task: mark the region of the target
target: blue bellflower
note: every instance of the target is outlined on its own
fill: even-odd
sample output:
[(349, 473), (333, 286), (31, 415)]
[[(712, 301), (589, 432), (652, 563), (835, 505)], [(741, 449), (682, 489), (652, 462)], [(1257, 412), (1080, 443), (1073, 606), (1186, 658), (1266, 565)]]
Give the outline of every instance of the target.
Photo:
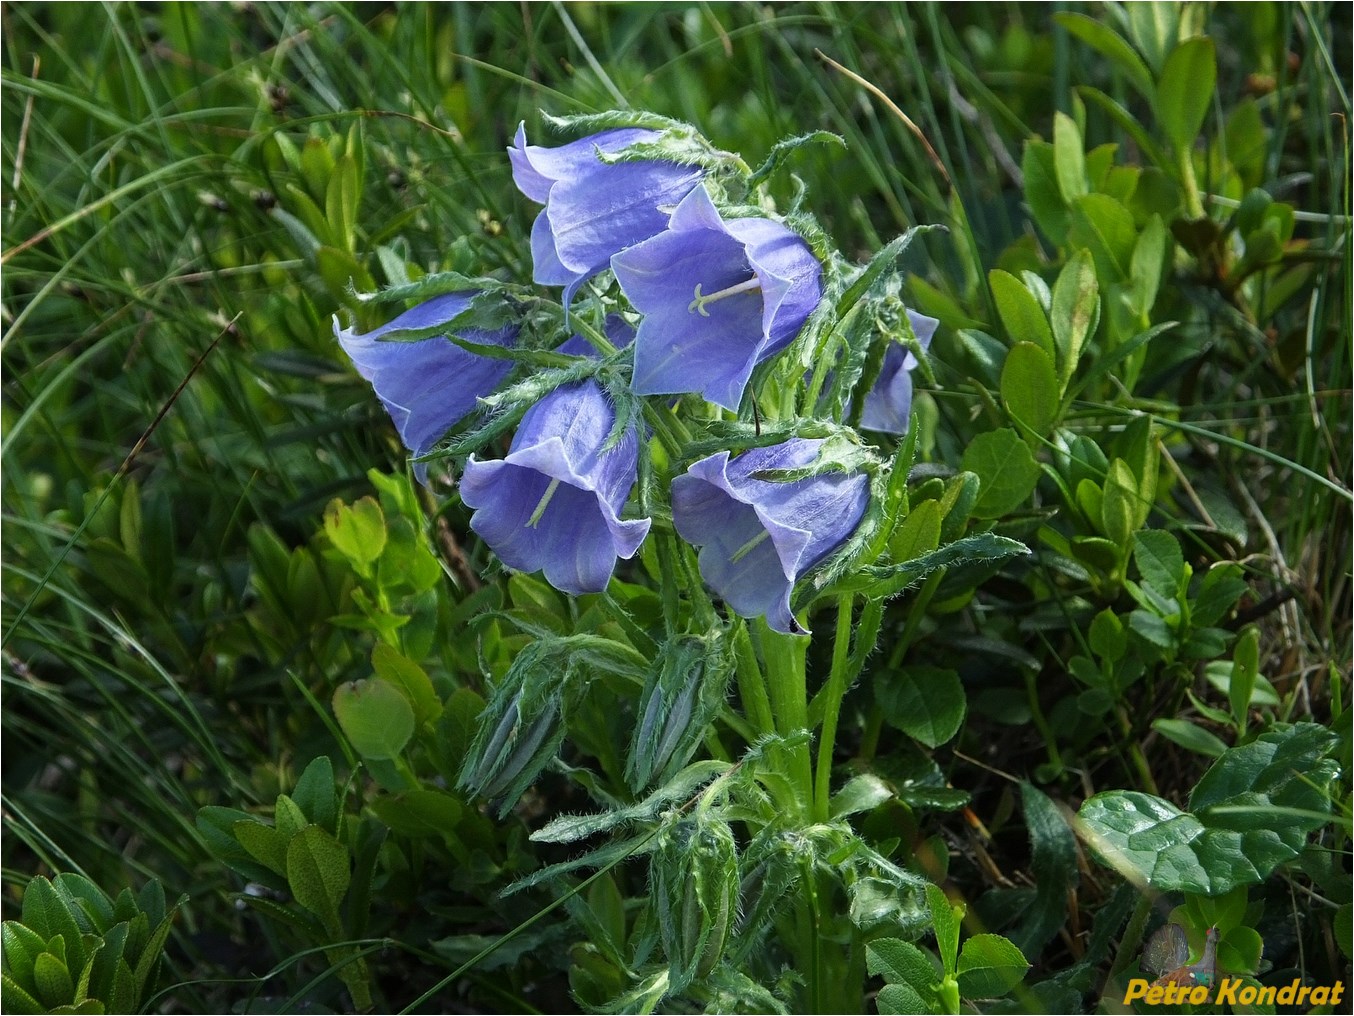
[(699, 167), (653, 160), (604, 163), (597, 153), (616, 154), (633, 144), (658, 137), (657, 131), (634, 128), (607, 130), (555, 148), (527, 145), (524, 125), (520, 125), (509, 153), (515, 184), (529, 199), (546, 205), (534, 222), (531, 239), (535, 281), (540, 284), (565, 286), (564, 303), (567, 308), (580, 284), (607, 267), (612, 255), (665, 229), (672, 206), (698, 185), (703, 173)]
[[(397, 427), (401, 440), (416, 458), (429, 452), (457, 423), (477, 408), (477, 399), (493, 393), (512, 367), (511, 361), (494, 359), (467, 351), (442, 335), (415, 341), (383, 340), (385, 335), (403, 330), (419, 330), (450, 322), (467, 309), (478, 292), (468, 291), (437, 296), (412, 308), (385, 325), (361, 335), (333, 324), (336, 338), (362, 377), (369, 381)], [(454, 331), (457, 336), (475, 344), (512, 346), (519, 330), (512, 326), (493, 331), (469, 328)], [(414, 471), (420, 483), (427, 484), (427, 463), (415, 462)]]
[[(909, 426), (913, 396), (913, 383), (909, 372), (918, 365), (918, 360), (911, 350), (891, 340), (886, 350), (879, 375), (862, 405), (861, 426), (867, 429), (899, 435), (906, 434)], [(914, 334), (923, 349), (928, 349), (932, 338), (939, 324), (938, 320), (907, 310), (907, 314)]]
[(868, 482), (866, 476), (828, 473), (786, 483), (755, 478), (760, 471), (802, 468), (815, 460), (822, 441), (796, 438), (775, 446), (750, 449), (732, 460), (726, 450), (696, 462), (672, 483), (672, 516), (677, 533), (699, 549), (699, 569), (706, 583), (741, 617), (765, 616), (770, 628), (785, 633), (803, 633), (789, 606), (794, 583), (845, 541), (860, 523), (868, 500)]
[[(623, 520), (618, 516), (637, 477), (638, 437), (632, 428), (613, 449), (602, 450), (615, 421), (615, 411), (602, 388), (591, 380), (560, 387), (535, 403), (522, 419), (504, 460), (467, 462), (460, 487), (464, 503), (475, 510), (470, 525), (509, 568), (525, 572), (543, 571), (549, 584), (571, 595), (603, 591), (612, 576), (617, 558), (632, 558), (649, 531), (650, 519)], [(608, 334), (617, 345), (626, 345), (631, 336), (618, 318), (608, 321)], [(559, 349), (566, 354), (586, 354), (591, 348), (576, 336)]]
[(723, 220), (703, 186), (695, 188), (675, 209), (666, 230), (612, 257), (612, 267), (627, 298), (644, 316), (637, 335), (632, 389), (639, 394), (701, 393), (706, 400), (736, 411), (755, 366), (788, 346), (821, 299), (821, 266), (799, 234), (776, 222), (761, 217)]

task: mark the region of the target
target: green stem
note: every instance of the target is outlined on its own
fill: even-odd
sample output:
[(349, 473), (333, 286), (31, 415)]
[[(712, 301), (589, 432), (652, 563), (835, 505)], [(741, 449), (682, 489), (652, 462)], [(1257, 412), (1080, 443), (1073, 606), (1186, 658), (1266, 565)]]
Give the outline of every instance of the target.
[(831, 783), (831, 768), (841, 704), (847, 690), (853, 613), (853, 594), (848, 593), (839, 598), (836, 630), (834, 640), (832, 665), (827, 687), (821, 736), (819, 741), (815, 785), (813, 814), (815, 822), (825, 822), (829, 819)]
[[(788, 635), (771, 630), (763, 618), (755, 622), (766, 670), (767, 685), (776, 731), (784, 738), (808, 730), (805, 672), (805, 655), (809, 641), (808, 637)], [(789, 777), (798, 790), (797, 819), (812, 805), (813, 791), (812, 766), (808, 742), (802, 740), (789, 749)]]
[(734, 644), (736, 667), (736, 678), (744, 710), (756, 731), (760, 733), (774, 732), (775, 727), (773, 714), (764, 679), (754, 649), (746, 621), (737, 620), (734, 627)]
[(1055, 736), (1040, 707), (1037, 689), (1037, 674), (1031, 670), (1024, 674), (1028, 702), (1030, 707), (1032, 720), (1044, 741), (1050, 763), (1060, 774), (1064, 769), (1057, 746)]
[(1140, 897), (1121, 939), (1119, 949), (1111, 969), (1106, 987), (1107, 996), (1110, 989), (1108, 984), (1129, 967), (1138, 954), (1147, 920), (1150, 914), (1152, 903), (1151, 899), (1145, 894)]
[(806, 859), (803, 863), (801, 883), (803, 887), (802, 903), (799, 909), (800, 958), (807, 966), (806, 975), (808, 994), (808, 1013), (823, 1013), (822, 996), (825, 980), (823, 976), (820, 933), (822, 927), (818, 904), (816, 874), (812, 861)]

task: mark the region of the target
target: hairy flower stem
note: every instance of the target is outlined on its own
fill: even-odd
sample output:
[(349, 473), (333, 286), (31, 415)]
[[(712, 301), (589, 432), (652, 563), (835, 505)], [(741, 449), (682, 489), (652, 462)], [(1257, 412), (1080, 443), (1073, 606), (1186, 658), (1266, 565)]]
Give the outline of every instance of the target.
[[(772, 712), (775, 720), (775, 731), (783, 737), (789, 737), (807, 730), (808, 724), (805, 667), (805, 656), (810, 641), (807, 637), (782, 634), (771, 629), (762, 617), (754, 622), (763, 658)], [(802, 740), (788, 749), (788, 778), (797, 791), (793, 814), (786, 816), (793, 822), (803, 821), (812, 805), (813, 784), (809, 742)]]
[(826, 822), (830, 814), (831, 768), (840, 710), (849, 682), (848, 678), (854, 597), (848, 593), (839, 598), (836, 630), (834, 638), (832, 666), (827, 688), (822, 730), (819, 741), (813, 805), (813, 817), (815, 822)]
[(735, 623), (734, 643), (736, 664), (736, 677), (744, 710), (756, 731), (763, 733), (774, 731), (775, 725), (766, 686), (746, 622), (740, 620)]

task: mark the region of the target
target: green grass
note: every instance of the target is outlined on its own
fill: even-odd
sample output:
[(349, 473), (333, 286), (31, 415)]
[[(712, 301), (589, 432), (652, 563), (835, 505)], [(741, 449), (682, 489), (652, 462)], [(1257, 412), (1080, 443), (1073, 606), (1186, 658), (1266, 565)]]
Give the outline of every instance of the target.
[[(330, 318), (357, 312), (342, 268), (329, 270), (281, 216), (324, 197), (279, 147), (356, 132), (365, 163), (351, 261), (385, 285), (378, 247), (428, 271), (450, 267), (527, 278), (532, 207), (513, 190), (504, 151), (519, 120), (544, 140), (541, 115), (643, 109), (685, 120), (756, 165), (780, 138), (823, 128), (841, 135), (847, 147), (807, 146), (790, 159), (817, 216), (847, 256), (862, 260), (911, 224), (948, 225), (910, 251), (905, 266), (995, 333), (987, 270), (1038, 263), (1040, 248), (1016, 183), (1024, 141), (1051, 137), (1053, 111), (1077, 108), (1076, 85), (1090, 83), (1128, 103), (1126, 80), (1034, 6), (907, 4), (699, 4), (169, 5), (9, 5), (4, 9), (3, 132), (3, 482), (4, 914), (14, 917), (23, 884), (35, 874), (79, 870), (110, 891), (154, 877), (190, 898), (169, 953), (182, 1000), (208, 1007), (248, 995), (242, 982), (206, 983), (285, 962), (288, 946), (228, 900), (240, 883), (211, 858), (192, 820), (201, 805), (265, 808), (315, 754), (341, 755), (312, 703), (364, 668), (366, 651), (352, 633), (269, 614), (248, 553), (251, 526), (269, 526), (289, 549), (306, 545), (328, 500), (368, 494), (367, 469), (403, 470), (403, 454), (379, 406), (337, 351)], [(1274, 128), (1260, 157), (1264, 185), (1298, 210), (1313, 268), (1293, 297), (1255, 321), (1184, 263), (1153, 318), (1183, 322), (1113, 413), (1146, 407), (1169, 423), (1162, 437), (1182, 476), (1158, 505), (1172, 528), (1197, 531), (1200, 557), (1242, 559), (1257, 602), (1281, 601), (1261, 617), (1264, 669), (1298, 717), (1330, 721), (1333, 690), (1347, 703), (1350, 661), (1349, 13), (1343, 5), (1224, 5), (1196, 12), (1219, 43), (1219, 104), (1204, 129), (1210, 136), (1248, 89)], [(953, 466), (984, 407), (952, 329), (936, 341), (938, 430), (929, 455)], [(1026, 863), (1023, 831), (998, 780), (947, 755), (947, 777), (974, 792), (973, 811), (997, 831), (1008, 873)], [(1023, 776), (1047, 758), (1036, 729), (998, 725), (979, 713), (975, 722), (1001, 743), (997, 768)], [(1150, 732), (1142, 748), (1168, 796), (1190, 786), (1202, 763)], [(1134, 772), (1122, 743), (1089, 756), (1083, 789), (1128, 786)], [(1089, 433), (1118, 425), (1098, 407), (1078, 406), (1070, 422)], [(1200, 502), (1245, 531), (1230, 544), (1197, 516)], [(259, 990), (300, 998), (307, 976), (287, 972)], [(1088, 142), (1125, 141), (1109, 121), (1087, 111)], [(991, 634), (1027, 651), (1038, 643), (992, 617)], [(796, 187), (783, 173), (771, 190), (784, 210)], [(984, 887), (974, 861), (959, 859), (970, 890)], [(511, 983), (506, 1004), (529, 1005), (523, 984)], [(944, 645), (944, 619), (922, 625)], [(1274, 75), (1267, 92), (1248, 74)]]

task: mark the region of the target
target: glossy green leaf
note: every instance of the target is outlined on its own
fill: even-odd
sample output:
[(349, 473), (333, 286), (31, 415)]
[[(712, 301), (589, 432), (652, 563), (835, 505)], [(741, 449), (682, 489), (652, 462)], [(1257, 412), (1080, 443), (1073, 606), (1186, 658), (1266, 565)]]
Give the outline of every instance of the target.
[(868, 943), (866, 947), (867, 971), (872, 976), (882, 976), (888, 984), (908, 985), (922, 996), (928, 994), (940, 978), (932, 962), (916, 945), (896, 938), (884, 938)]
[(1318, 724), (1277, 725), (1249, 744), (1227, 750), (1207, 771), (1191, 795), (1189, 813), (1157, 797), (1134, 791), (1108, 791), (1086, 800), (1079, 814), (1086, 840), (1110, 866), (1161, 891), (1181, 891), (1215, 895), (1264, 880), (1277, 866), (1299, 855), (1309, 833), (1325, 824), (1330, 805), (1327, 788), (1339, 769), (1327, 755), (1336, 747), (1336, 736)]
[(882, 987), (876, 998), (878, 1012), (883, 1016), (921, 1016), (934, 1010), (925, 1002), (923, 996), (908, 983), (891, 983)]
[(1201, 36), (1185, 40), (1175, 47), (1166, 59), (1158, 84), (1155, 110), (1159, 128), (1178, 153), (1191, 149), (1200, 132), (1213, 101), (1217, 72), (1214, 43), (1211, 38)]
[(1104, 487), (1101, 511), (1102, 528), (1107, 538), (1116, 546), (1127, 547), (1133, 535), (1136, 506), (1138, 499), (1137, 482), (1127, 464), (1121, 459), (1113, 459)]
[(905, 518), (900, 522), (889, 540), (889, 553), (893, 560), (900, 562), (910, 561), (938, 548), (941, 534), (942, 510), (941, 502), (934, 500), (926, 500), (914, 506)]
[(962, 455), (961, 469), (976, 474), (982, 482), (978, 497), (972, 512), (973, 517), (985, 519), (999, 518), (1023, 505), (1033, 490), (1040, 474), (1039, 466), (1025, 441), (1011, 428), (1004, 428), (980, 434), (972, 440)]
[(49, 952), (44, 952), (36, 958), (34, 966), (34, 983), (36, 997), (50, 1009), (75, 1002), (75, 983), (65, 963)]
[(1064, 391), (1074, 373), (1087, 340), (1094, 331), (1099, 319), (1099, 290), (1095, 272), (1094, 259), (1089, 251), (1079, 250), (1068, 260), (1054, 284), (1051, 323), (1059, 357), (1059, 378)]
[(948, 741), (958, 732), (966, 711), (966, 699), (962, 685), (956, 671), (926, 666), (912, 666), (890, 674), (880, 673), (875, 682), (876, 698), (887, 721), (932, 749)]
[(418, 664), (402, 655), (387, 643), (379, 643), (374, 646), (372, 654), (372, 664), (377, 675), (404, 693), (413, 707), (416, 725), (433, 721), (441, 714), (442, 704), (427, 673)]
[(286, 853), (289, 837), (284, 835), (276, 828), (257, 821), (246, 820), (235, 823), (233, 830), (234, 837), (250, 856), (266, 866), (274, 873), (286, 877)]
[(1075, 247), (1090, 250), (1099, 280), (1105, 283), (1119, 283), (1129, 279), (1134, 250), (1138, 241), (1138, 234), (1131, 213), (1119, 202), (1107, 194), (1094, 193), (1085, 195), (1070, 203), (1070, 219), (1068, 243)]
[(941, 888), (933, 884), (927, 884), (925, 889), (928, 908), (937, 942), (937, 950), (946, 975), (952, 975), (956, 968), (960, 930), (960, 925), (965, 909), (962, 905), (951, 904)]
[(1053, 939), (1066, 921), (1068, 894), (1077, 884), (1077, 847), (1074, 835), (1055, 802), (1028, 781), (1020, 784), (1023, 817), (1031, 845), (1031, 869), (1035, 882), (1034, 900), (1024, 911), (1019, 923), (1007, 934), (1013, 945), (1024, 955), (1038, 955), (1047, 943)]
[(369, 565), (380, 557), (386, 541), (386, 528), (384, 516), (378, 502), (372, 497), (363, 497), (350, 506), (336, 500), (330, 503), (324, 512), (324, 529), (333, 545), (346, 557), (358, 564)]
[(330, 830), (336, 830), (338, 803), (333, 766), (327, 756), (319, 756), (311, 761), (298, 781), (290, 796), (305, 816), (308, 821)]
[(379, 760), (396, 758), (408, 743), (415, 731), (415, 714), (409, 701), (400, 690), (380, 678), (342, 684), (333, 694), (332, 704), (340, 725), (358, 753), (366, 758)]
[(1037, 438), (1049, 432), (1058, 415), (1060, 393), (1058, 379), (1051, 355), (1035, 343), (1021, 342), (1012, 348), (1006, 359), (1000, 379), (1000, 390), (1007, 409), (1013, 419), (1023, 424)]
[(961, 996), (971, 999), (1000, 997), (1008, 992), (1024, 978), (1029, 965), (1021, 951), (1011, 942), (1002, 936), (993, 934), (981, 934), (970, 937), (965, 943), (958, 962), (958, 979)]
[(1008, 337), (1013, 343), (1030, 342), (1042, 349), (1051, 357), (1056, 354), (1053, 337), (1046, 313), (1035, 295), (1016, 277), (999, 269), (993, 269), (988, 276), (995, 304)]
[(1179, 543), (1173, 535), (1163, 530), (1145, 530), (1134, 534), (1134, 560), (1144, 581), (1163, 597), (1169, 599), (1175, 597), (1184, 578), (1184, 558)]
[(1054, 118), (1053, 137), (1054, 165), (1058, 187), (1064, 203), (1070, 205), (1077, 199), (1088, 193), (1089, 188), (1083, 140), (1078, 126), (1072, 118), (1061, 112), (1056, 112)]
[(1065, 242), (1069, 219), (1066, 205), (1059, 187), (1053, 144), (1041, 141), (1028, 141), (1023, 152), (1021, 167), (1025, 183), (1025, 197), (1036, 223), (1054, 245), (1060, 246)]

